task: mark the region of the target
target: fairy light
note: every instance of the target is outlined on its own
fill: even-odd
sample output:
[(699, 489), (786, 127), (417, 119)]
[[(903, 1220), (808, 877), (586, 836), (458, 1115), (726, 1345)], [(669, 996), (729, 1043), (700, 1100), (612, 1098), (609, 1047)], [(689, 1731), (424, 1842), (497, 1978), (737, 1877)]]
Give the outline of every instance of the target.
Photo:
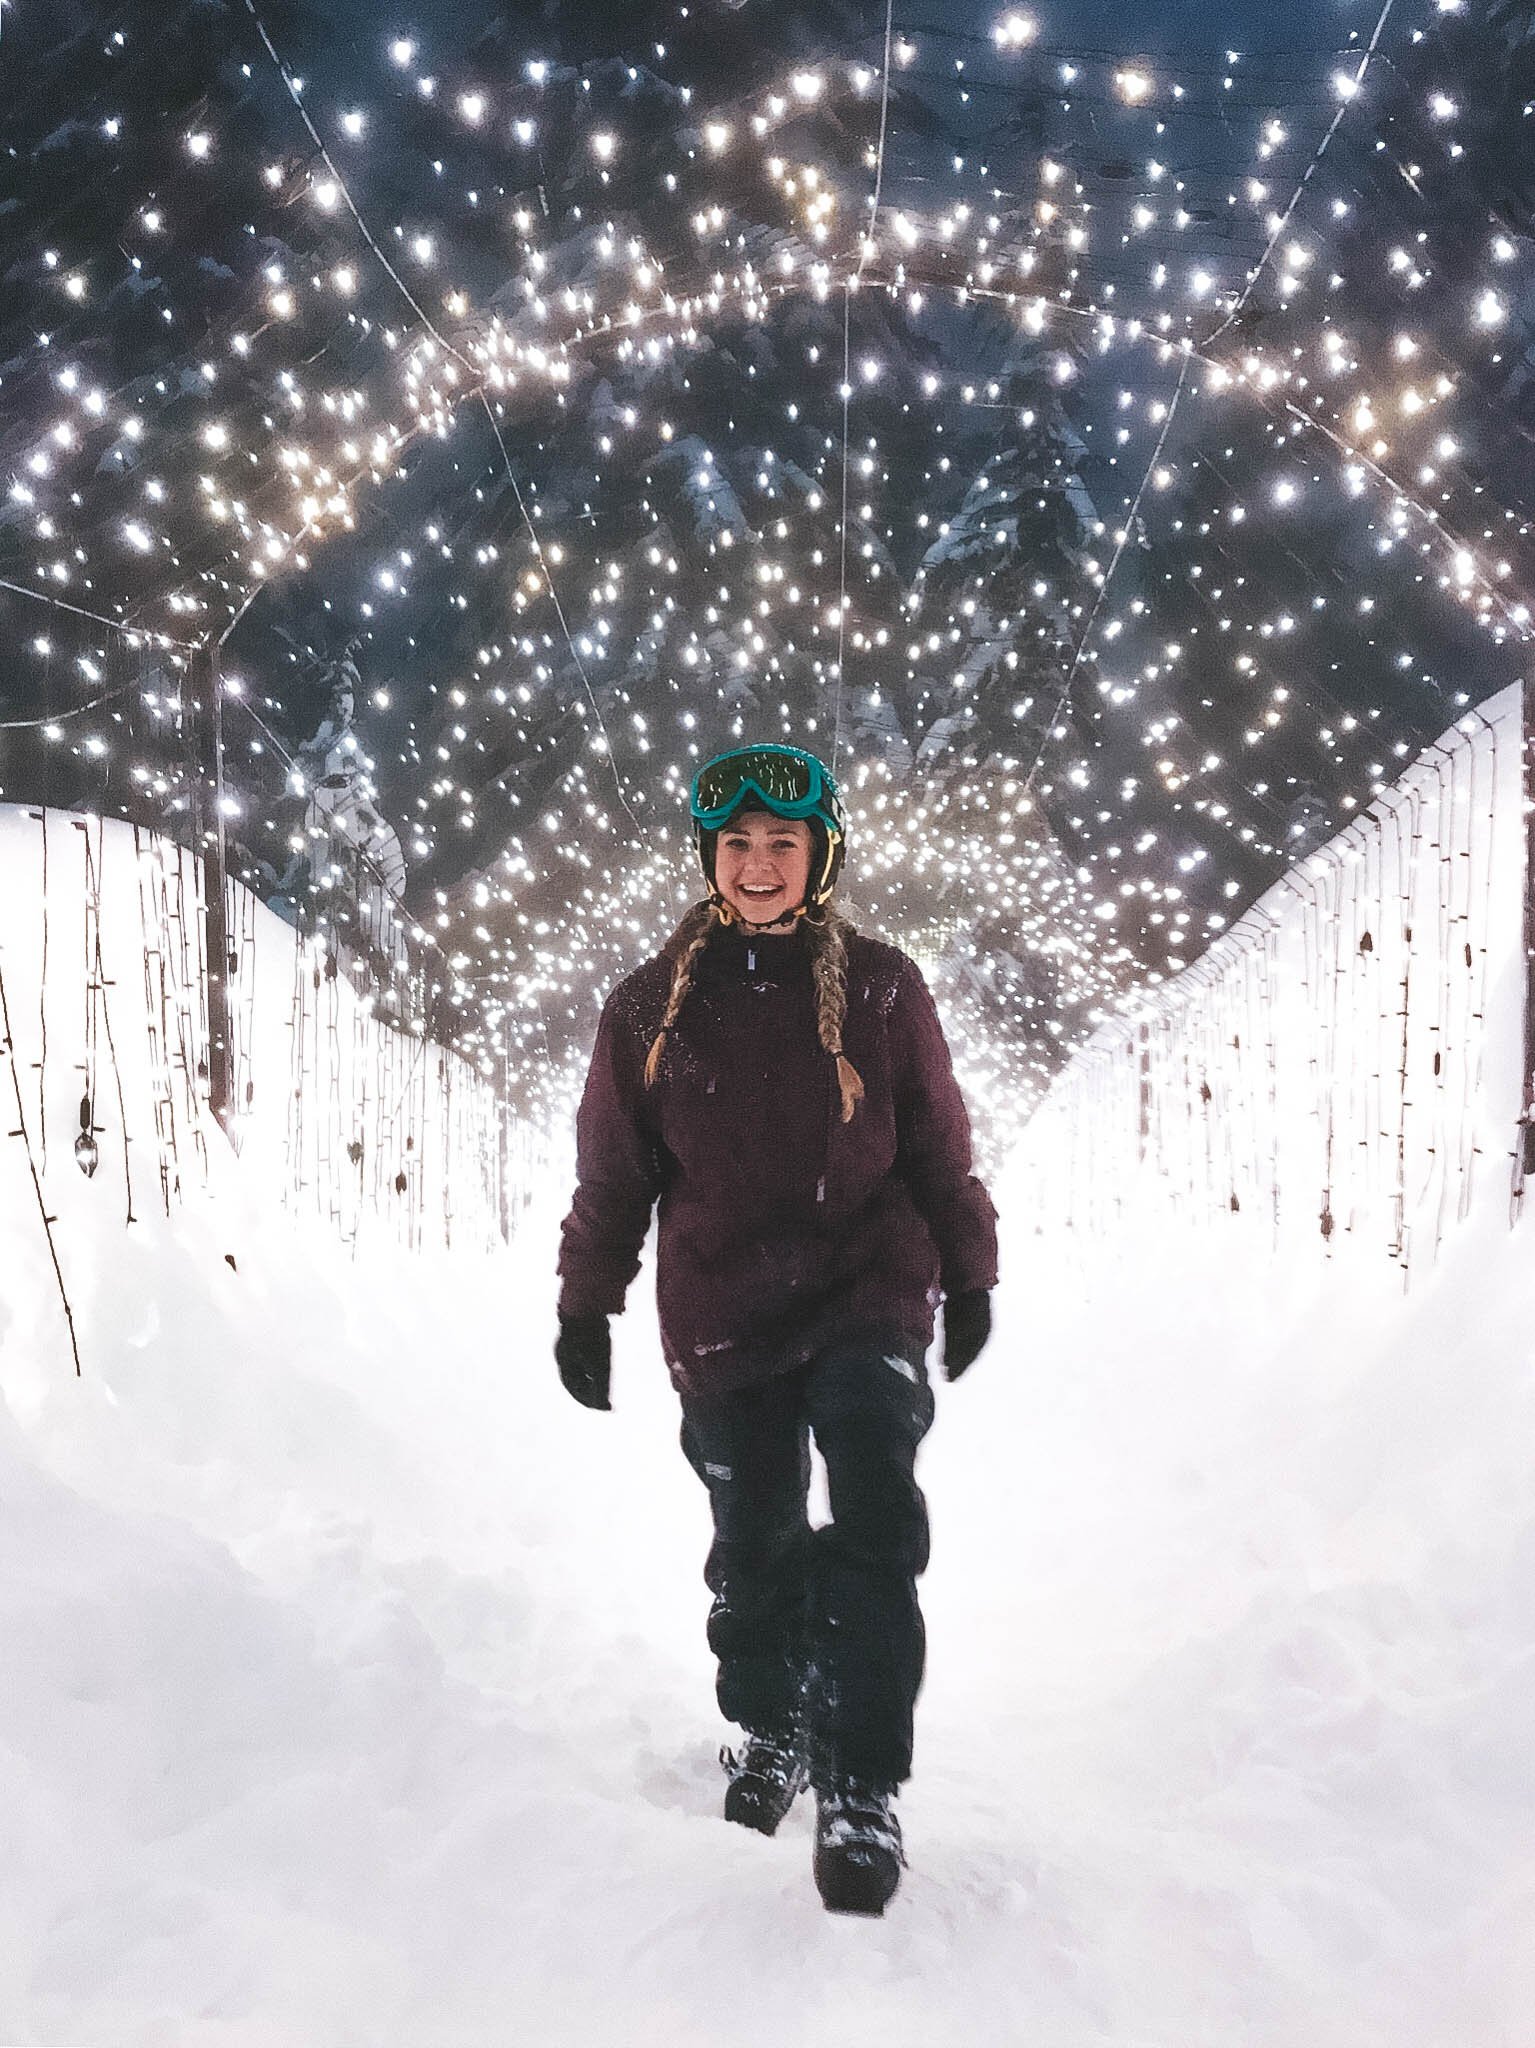
[[(152, 402), (129, 423), (81, 386), (67, 397), (71, 439), (58, 439), (49, 420), (37, 432), (16, 480), (43, 501), (29, 508), (40, 580), (101, 573), (74, 554), (76, 529), (93, 552), (70, 495), (85, 486), (109, 434), (126, 451), (130, 425), (150, 445), (133, 459), (172, 481), (165, 499), (140, 495), (131, 521), (119, 515), (118, 552), (167, 562), (209, 556), (191, 545), (200, 522), (230, 538), (218, 577), (186, 576), (163, 601), (201, 631), (242, 601), (249, 580), (275, 575), (337, 534), (362, 536), (387, 517), (388, 489), (418, 443), (453, 434), (465, 399), (503, 405), (509, 427), (541, 408), (577, 403), (590, 366), (614, 380), (615, 415), (590, 437), (590, 479), (581, 485), (598, 521), (607, 493), (642, 445), (659, 461), (698, 426), (686, 396), (687, 359), (709, 337), (739, 322), (773, 331), (778, 309), (795, 297), (812, 309), (859, 276), (886, 318), (917, 303), (981, 307), (1038, 350), (1043, 387), (1032, 405), (1010, 405), (1003, 384), (954, 367), (912, 376), (899, 348), (854, 359), (859, 404), (891, 409), (870, 417), (877, 447), (849, 445), (848, 589), (838, 591), (835, 454), (829, 465), (813, 442), (841, 381), (828, 349), (777, 416), (796, 437), (768, 462), (762, 429), (737, 461), (734, 430), (710, 429), (698, 540), (665, 526), (628, 565), (583, 566), (588, 550), (580, 494), (546, 519), (543, 499), (530, 498), (530, 526), (570, 545), (572, 590), (597, 594), (572, 609), (570, 630), (617, 714), (605, 745), (664, 753), (666, 721), (652, 700), (628, 706), (608, 696), (627, 662), (663, 691), (668, 674), (697, 679), (681, 691), (675, 730), (680, 746), (702, 707), (711, 734), (721, 730), (732, 677), (745, 677), (763, 705), (790, 700), (797, 663), (819, 661), (826, 673), (829, 631), (845, 632), (850, 646), (916, 648), (907, 685), (913, 702), (957, 692), (957, 732), (985, 712), (993, 667), (1010, 681), (1010, 724), (1038, 718), (1039, 687), (1011, 680), (1028, 673), (1032, 635), (1058, 643), (1056, 577), (1033, 577), (1004, 599), (1004, 584), (983, 567), (972, 585), (941, 556), (909, 590), (892, 573), (886, 530), (924, 536), (930, 546), (972, 531), (977, 545), (1007, 562), (1013, 516), (990, 506), (997, 465), (965, 478), (932, 462), (925, 481), (903, 469), (902, 434), (927, 436), (946, 461), (972, 431), (966, 421), (1004, 412), (1026, 433), (1043, 403), (1096, 427), (1091, 448), (1101, 532), (1086, 537), (1088, 606), (1101, 604), (1082, 656), (1083, 714), (1095, 736), (1149, 722), (1171, 677), (1208, 674), (1215, 643), (1260, 649), (1238, 686), (1265, 694), (1251, 713), (1257, 754), (1301, 744), (1299, 725), (1327, 701), (1314, 682), (1288, 696), (1266, 669), (1267, 649), (1309, 639), (1309, 661), (1317, 663), (1329, 616), (1264, 598), (1271, 571), (1251, 550), (1281, 517), (1289, 548), (1334, 504), (1389, 546), (1379, 574), (1405, 577), (1420, 560), (1424, 579), (1485, 624), (1493, 639), (1518, 625), (1519, 535), (1498, 530), (1497, 508), (1476, 513), (1462, 467), (1474, 393), (1434, 344), (1443, 289), (1433, 244), (1398, 230), (1403, 259), (1383, 288), (1414, 306), (1407, 354), (1372, 345), (1372, 327), (1349, 326), (1350, 295), (1376, 291), (1365, 225), (1321, 189), (1302, 215), (1272, 188), (1289, 130), (1277, 112), (1255, 126), (1255, 177), (1232, 180), (1232, 211), (1257, 243), (1271, 236), (1272, 257), (1254, 273), (1239, 241), (1228, 260), (1200, 214), (1203, 197), (1168, 167), (1180, 161), (1173, 144), (1150, 136), (1156, 122), (1173, 123), (1196, 89), (1159, 61), (1157, 80), (1140, 64), (1075, 55), (1069, 68), (1113, 96), (1120, 119), (1151, 142), (1135, 159), (1124, 192), (1091, 200), (1057, 157), (1020, 180), (1043, 200), (1016, 210), (989, 199), (978, 162), (967, 162), (933, 209), (904, 187), (871, 223), (813, 125), (834, 114), (838, 96), (867, 97), (877, 74), (803, 66), (762, 94), (690, 112), (697, 158), (662, 151), (656, 192), (672, 191), (694, 254), (657, 260), (666, 247), (664, 201), (646, 215), (623, 193), (624, 218), (607, 227), (605, 209), (620, 204), (620, 176), (610, 199), (583, 199), (594, 244), (603, 235), (612, 245), (590, 276), (572, 275), (570, 221), (535, 204), (526, 172), (510, 169), (535, 138), (524, 108), (549, 73), (534, 59), (492, 122), (489, 94), (444, 92), (440, 121), (444, 193), (453, 191), (455, 133), (478, 128), (476, 147), (506, 151), (519, 218), (509, 224), (526, 306), (484, 313), (467, 287), (469, 274), (449, 213), (414, 225), (377, 224), (395, 260), (416, 280), (437, 326), (405, 310), (362, 241), (328, 248), (324, 265), (283, 257), (277, 275), (258, 277), (254, 302), (237, 316), (273, 440), (258, 429), (232, 337), (220, 358), (221, 447), (204, 442), (190, 467), (173, 452)], [(1040, 770), (1039, 798), (1075, 837), (1086, 880), (1039, 849), (1001, 854), (989, 807), (1001, 804), (995, 766), (955, 781), (951, 823), (986, 824), (975, 841), (1003, 905), (1024, 906), (1051, 882), (1051, 903), (1082, 889), (1085, 959), (1102, 952), (1097, 902), (1114, 901), (1118, 930), (1167, 932), (1186, 913), (1140, 892), (1162, 862), (1187, 886), (1243, 831), (1281, 848), (1284, 773), (1231, 762), (1231, 748), (1202, 746), (1190, 726), (1168, 725), (1155, 780), (1209, 840), (1194, 850), (1185, 833), (1152, 835), (1128, 822), (1148, 799), (1135, 777), (1105, 779), (1089, 756)], [(443, 593), (491, 627), (444, 720), (412, 742), (438, 776), (422, 786), (419, 839), (427, 850), (494, 800), (477, 790), (476, 747), (557, 689), (559, 627), (533, 564), (508, 561), (506, 539), (443, 564)], [(1117, 500), (1117, 465), (1134, 461), (1123, 496), (1167, 423), (1145, 400), (1153, 368), (1169, 377), (1179, 346), (1193, 346), (1184, 433), (1219, 453), (1217, 418), (1239, 451), (1229, 477), (1181, 447), (1146, 470), (1147, 505), (1154, 495), (1172, 579), (1146, 578), (1141, 596), (1108, 587), (1109, 565), (1124, 547), (1140, 548), (1142, 517)], [(493, 966), (542, 1000), (558, 1000), (570, 979), (498, 930), (499, 885), (465, 908), (459, 943), (465, 957), (492, 943), (503, 957)], [(568, 875), (597, 888), (581, 862), (598, 860), (610, 804), (574, 769), (559, 784), (552, 811), (576, 856), (535, 877), (546, 892)], [(592, 89), (573, 113), (550, 107), (560, 146), (570, 140), (596, 196), (629, 118), (617, 102)], [(433, 543), (408, 534), (369, 570), (367, 604), (398, 607), (403, 625), (436, 586), (422, 569)], [(1519, 303), (1519, 275), (1475, 286), (1460, 322), (1484, 352), (1498, 347)], [(782, 211), (764, 223), (781, 239), (770, 260), (748, 260), (737, 237), (749, 219), (740, 209), (759, 152)], [(353, 391), (316, 350), (339, 321), (378, 339), (382, 369), (368, 369)], [(87, 308), (108, 287), (83, 248), (54, 264), (56, 300)], [(1230, 317), (1260, 289), (1266, 302), (1284, 300), (1283, 329), (1263, 322), (1249, 347), (1230, 348)], [(623, 930), (669, 914), (676, 869), (659, 859), (638, 917), (627, 896)], [(1092, 411), (1104, 373), (1134, 389), (1112, 441)], [(327, 204), (325, 174), (306, 182), (326, 235), (350, 234), (339, 188)], [(252, 173), (252, 204), (306, 190), (303, 175)], [(577, 951), (590, 949), (612, 904), (570, 911)], [(924, 876), (944, 871), (964, 840), (963, 830), (936, 856), (926, 846), (909, 850)], [(891, 64), (909, 69), (924, 50), (921, 31), (892, 40)], [(1214, 535), (1255, 530), (1239, 568), (1224, 560)], [(884, 772), (855, 735), (851, 772), (869, 769), (872, 807)], [(1483, 265), (1517, 266), (1506, 236), (1483, 244)], [(176, 236), (174, 191), (157, 194), (155, 210), (170, 225), (141, 231)], [(993, 32), (997, 76), (1024, 46)], [(1123, 238), (1148, 257), (1143, 270), (1115, 269)], [(887, 684), (859, 691), (872, 717), (888, 708)], [(408, 70), (417, 53), (381, 46), (378, 58)], [(1127, 971), (1128, 951), (1092, 998), (1111, 1003), (1115, 975)], [(1347, 744), (1351, 728), (1329, 712), (1325, 730)], [(707, 607), (688, 596), (708, 563)], [(459, 929), (457, 899), (440, 907), (447, 929)], [(981, 82), (972, 63), (955, 89), (972, 92)], [(883, 873), (899, 879), (902, 861), (886, 848)], [(1444, 96), (1457, 106), (1461, 82), (1446, 78)], [(219, 114), (204, 119), (216, 157)], [(796, 466), (814, 488), (785, 482)], [(474, 922), (494, 935), (471, 945)]]
[(1016, 51), (1024, 48), (1034, 41), (1038, 34), (1038, 23), (1031, 17), (1011, 12), (1002, 18), (993, 26), (993, 38), (999, 48), (1005, 51)]

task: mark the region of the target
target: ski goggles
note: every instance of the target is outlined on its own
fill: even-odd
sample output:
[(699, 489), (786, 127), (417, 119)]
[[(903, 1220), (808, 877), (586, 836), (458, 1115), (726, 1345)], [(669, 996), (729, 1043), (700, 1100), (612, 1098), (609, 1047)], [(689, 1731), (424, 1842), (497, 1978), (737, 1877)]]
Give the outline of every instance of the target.
[(773, 814), (786, 819), (804, 819), (816, 814), (837, 816), (838, 788), (828, 769), (813, 755), (786, 746), (766, 745), (725, 753), (704, 765), (694, 779), (690, 813), (695, 824), (707, 830), (719, 830), (745, 802), (754, 797)]

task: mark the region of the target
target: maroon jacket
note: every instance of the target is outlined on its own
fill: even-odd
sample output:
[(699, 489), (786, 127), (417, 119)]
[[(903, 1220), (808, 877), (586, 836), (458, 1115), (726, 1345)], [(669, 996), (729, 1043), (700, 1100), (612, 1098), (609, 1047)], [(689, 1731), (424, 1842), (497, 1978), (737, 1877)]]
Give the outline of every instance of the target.
[(643, 1068), (667, 1002), (674, 963), (667, 950), (616, 987), (604, 1007), (577, 1125), (577, 1189), (562, 1231), (560, 1312), (569, 1317), (620, 1312), (659, 1200), (657, 1293), (664, 1353), (675, 1386), (689, 1395), (736, 1388), (803, 1364), (833, 1337), (858, 1329), (930, 1343), (938, 1295), (993, 1287), (997, 1278), (995, 1209), (971, 1168), (970, 1128), (934, 1003), (917, 966), (896, 948), (850, 932), (844, 1048), (867, 1092), (844, 1125), (835, 1062), (819, 1044), (810, 958), (801, 934), (751, 941), (735, 928), (715, 933), (696, 963), (693, 985), (668, 1038), (655, 1085), (646, 1090)]

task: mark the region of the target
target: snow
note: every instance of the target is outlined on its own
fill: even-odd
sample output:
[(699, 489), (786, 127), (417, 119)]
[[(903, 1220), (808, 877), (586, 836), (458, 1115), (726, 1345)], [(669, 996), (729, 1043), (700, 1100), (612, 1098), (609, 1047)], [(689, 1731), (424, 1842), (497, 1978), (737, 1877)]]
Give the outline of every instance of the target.
[[(88, 1183), (56, 1138), (47, 1180), (85, 1364), (77, 1380), (18, 1140), (0, 1156), (0, 1579), (1, 2041), (141, 2048), (327, 2048), (515, 2042), (905, 2048), (985, 2041), (1075, 2048), (1525, 2048), (1535, 2007), (1535, 1790), (1527, 1738), (1535, 1662), (1534, 1382), (1527, 1222), (1510, 1232), (1503, 1163), (1479, 1176), (1469, 1214), (1407, 1291), (1392, 1265), (1275, 1241), (1252, 1213), (1180, 1232), (1148, 1205), (1106, 1243), (1044, 1224), (1003, 1177), (1004, 1274), (994, 1343), (960, 1386), (943, 1387), (923, 1466), (935, 1533), (916, 1774), (901, 1803), (911, 1870), (884, 1921), (827, 1917), (811, 1884), (808, 1801), (770, 1842), (723, 1825), (702, 1573), (707, 1507), (680, 1455), (643, 1273), (617, 1331), (614, 1414), (578, 1410), (554, 1380), (552, 1254), (566, 1184), (551, 1169), (508, 1250), (404, 1251), (381, 1230), (354, 1240), (279, 1206), (255, 1142), (238, 1158), (211, 1138), (207, 1187), (127, 1227), (106, 1167)], [(1507, 1107), (1516, 1032), (1490, 1037), (1482, 1085)], [(0, 960), (18, 1029), (29, 957), (6, 923)], [(60, 1129), (77, 1084), (62, 1050)]]

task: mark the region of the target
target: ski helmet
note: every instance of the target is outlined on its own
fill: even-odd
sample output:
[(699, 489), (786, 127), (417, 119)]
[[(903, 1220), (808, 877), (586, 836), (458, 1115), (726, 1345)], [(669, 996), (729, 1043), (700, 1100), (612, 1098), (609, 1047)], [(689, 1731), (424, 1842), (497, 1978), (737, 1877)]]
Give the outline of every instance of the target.
[(812, 832), (812, 860), (803, 909), (820, 908), (832, 894), (845, 857), (846, 817), (835, 779), (819, 758), (801, 749), (777, 744), (763, 744), (731, 750), (706, 762), (693, 779), (690, 809), (695, 847), (711, 898), (719, 901), (715, 883), (715, 850), (718, 832), (743, 810), (762, 809), (782, 819), (806, 821)]

